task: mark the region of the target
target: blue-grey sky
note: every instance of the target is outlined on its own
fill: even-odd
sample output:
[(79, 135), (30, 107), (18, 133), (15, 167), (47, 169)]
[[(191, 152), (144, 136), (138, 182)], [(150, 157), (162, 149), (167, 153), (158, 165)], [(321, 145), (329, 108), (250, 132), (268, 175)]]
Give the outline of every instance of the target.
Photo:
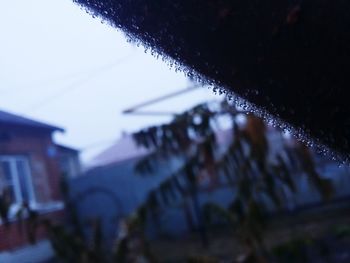
[[(160, 59), (158, 60), (148, 53), (144, 54), (144, 48), (135, 46), (127, 42), (122, 32), (103, 23), (99, 20), (93, 18), (70, 0), (0, 0), (0, 32), (1, 36), (0, 47), (0, 109), (6, 110), (60, 126), (66, 129), (66, 134), (56, 134), (56, 141), (74, 147), (83, 149), (82, 156), (85, 161), (117, 139), (123, 131), (130, 132), (151, 124), (167, 121), (166, 117), (148, 117), (126, 116), (121, 114), (122, 110), (144, 101), (188, 86), (189, 84), (183, 73), (177, 73)], [(149, 108), (156, 110), (183, 110), (198, 102), (217, 97), (210, 90), (205, 88)]]

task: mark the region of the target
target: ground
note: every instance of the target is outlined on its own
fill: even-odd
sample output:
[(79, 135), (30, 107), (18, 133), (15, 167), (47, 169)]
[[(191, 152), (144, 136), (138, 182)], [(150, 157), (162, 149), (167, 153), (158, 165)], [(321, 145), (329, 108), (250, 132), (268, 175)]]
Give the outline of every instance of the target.
[[(279, 216), (271, 220), (266, 230), (265, 245), (271, 250), (277, 246), (283, 244), (289, 244), (283, 247), (289, 249), (288, 262), (302, 262), (300, 258), (304, 252), (308, 257), (306, 262), (310, 263), (314, 262), (319, 263), (325, 262), (329, 263), (350, 262), (350, 203), (347, 201), (342, 203), (322, 208), (305, 209), (292, 215), (287, 215)], [(242, 248), (232, 232), (228, 231), (227, 228), (221, 228), (210, 231), (210, 245), (207, 249), (202, 246), (198, 234), (192, 234), (181, 240), (177, 239), (164, 238), (150, 243), (153, 251), (157, 256), (160, 262), (185, 262), (192, 257), (203, 257), (214, 260), (212, 262), (232, 262), (232, 259), (239, 257), (242, 253)], [(292, 255), (290, 250), (300, 250), (298, 255)]]

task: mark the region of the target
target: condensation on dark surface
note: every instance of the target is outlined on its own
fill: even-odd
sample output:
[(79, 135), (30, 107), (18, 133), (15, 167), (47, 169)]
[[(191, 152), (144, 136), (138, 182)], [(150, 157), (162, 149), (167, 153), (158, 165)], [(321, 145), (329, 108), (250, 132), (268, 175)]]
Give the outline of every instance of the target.
[(344, 161), (348, 158), (350, 151), (350, 111), (348, 89), (350, 82), (350, 0), (306, 0), (302, 1), (284, 0), (164, 0), (74, 0), (94, 16), (98, 16), (115, 27), (122, 29), (130, 40), (142, 45), (153, 54), (159, 55), (177, 70), (184, 71), (188, 75), (212, 85), (231, 92), (248, 101), (262, 113), (271, 114), (278, 123), (286, 123), (285, 127), (290, 128), (310, 142), (310, 135), (317, 144), (332, 148), (334, 156), (340, 155)]

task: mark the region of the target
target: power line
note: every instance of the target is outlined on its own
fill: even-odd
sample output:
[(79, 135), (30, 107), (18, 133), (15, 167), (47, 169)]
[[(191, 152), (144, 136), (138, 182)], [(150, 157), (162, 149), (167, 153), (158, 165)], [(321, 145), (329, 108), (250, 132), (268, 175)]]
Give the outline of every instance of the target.
[(118, 66), (126, 60), (130, 58), (132, 55), (130, 54), (110, 64), (101, 67), (92, 74), (90, 74), (81, 78), (67, 86), (60, 89), (55, 93), (35, 103), (26, 109), (27, 111), (31, 111), (36, 110), (59, 98), (63, 96), (68, 92), (75, 90), (81, 86), (81, 85), (89, 80), (94, 78), (98, 75), (108, 70), (110, 70), (117, 66)]
[[(62, 76), (57, 76), (53, 78), (44, 80), (45, 81), (41, 81), (38, 83), (34, 83), (30, 86), (32, 86), (36, 88), (41, 87), (44, 85), (50, 85), (51, 83), (55, 83), (73, 79), (82, 75), (87, 75), (103, 69), (108, 68), (112, 66), (117, 62), (113, 61), (100, 66), (80, 71), (76, 72), (72, 72), (64, 75)], [(10, 88), (0, 89), (0, 93), (2, 96), (5, 95), (9, 94), (16, 93), (20, 90), (22, 90), (28, 87), (28, 85), (23, 85), (23, 86), (15, 88)]]
[(142, 111), (138, 111), (138, 109), (143, 108), (150, 105), (155, 104), (162, 101), (167, 100), (172, 98), (183, 94), (194, 90), (202, 86), (198, 84), (193, 86), (173, 92), (145, 102), (136, 105), (131, 107), (130, 108), (123, 111), (123, 114), (127, 114), (146, 115), (176, 115), (175, 113), (171, 112), (162, 112)]
[(125, 114), (130, 114), (140, 116), (171, 116), (175, 116), (179, 114), (175, 112), (165, 111), (133, 111), (131, 112), (122, 112)]

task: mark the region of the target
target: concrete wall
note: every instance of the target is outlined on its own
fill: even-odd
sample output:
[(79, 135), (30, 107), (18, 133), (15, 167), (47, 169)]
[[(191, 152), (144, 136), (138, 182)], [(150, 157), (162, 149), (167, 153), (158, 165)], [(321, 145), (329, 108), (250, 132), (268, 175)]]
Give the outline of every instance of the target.
[[(71, 187), (72, 199), (76, 201), (78, 213), (83, 224), (88, 230), (87, 220), (95, 218), (101, 218), (106, 238), (111, 240), (115, 237), (118, 230), (118, 224), (119, 220), (133, 212), (139, 205), (143, 203), (148, 192), (156, 187), (167, 177), (171, 175), (171, 171), (175, 170), (176, 164), (162, 164), (152, 175), (146, 176), (138, 175), (135, 171), (134, 167), (138, 159), (129, 160), (94, 169), (88, 172), (84, 176), (71, 180)], [(150, 237), (155, 237), (161, 235), (167, 235), (175, 237), (183, 235), (187, 233), (198, 226), (198, 219), (193, 206), (193, 201), (188, 198), (186, 208), (182, 198), (177, 199), (171, 206), (164, 204), (161, 209), (159, 218), (159, 222), (150, 222), (147, 232)], [(288, 198), (285, 209), (287, 211), (294, 211), (307, 206), (313, 206), (323, 203), (320, 195), (310, 182), (306, 174), (297, 174), (293, 176), (299, 191), (296, 194), (288, 193), (288, 189), (284, 189)], [(198, 197), (200, 207), (208, 202), (213, 202), (226, 208), (233, 201), (236, 192), (235, 188), (229, 185), (224, 176), (219, 179), (220, 184), (213, 188), (207, 187), (204, 183)], [(348, 167), (338, 167), (336, 163), (331, 162), (322, 167), (319, 167), (319, 172), (323, 177), (332, 179), (336, 192), (334, 199), (345, 199), (350, 197), (350, 173)], [(272, 213), (275, 208), (271, 201), (265, 199)]]

